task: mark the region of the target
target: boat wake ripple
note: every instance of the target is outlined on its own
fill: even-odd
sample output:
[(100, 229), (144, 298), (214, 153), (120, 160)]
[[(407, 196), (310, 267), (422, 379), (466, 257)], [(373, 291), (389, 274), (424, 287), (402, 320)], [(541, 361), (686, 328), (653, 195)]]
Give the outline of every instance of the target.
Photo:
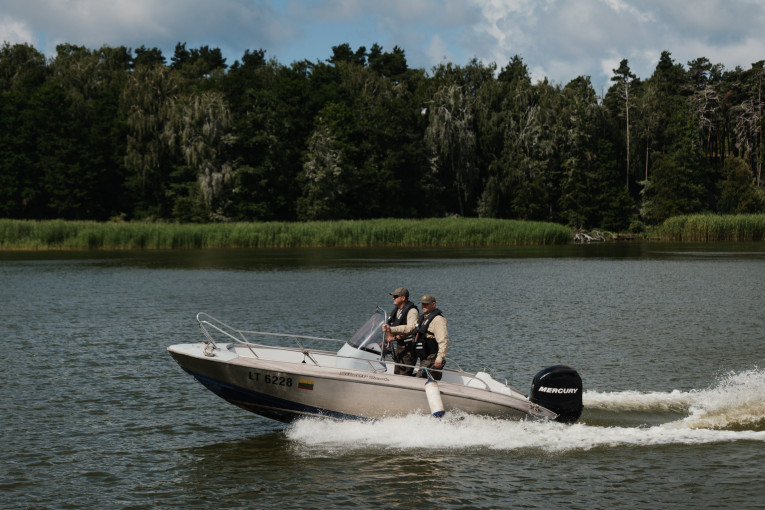
[[(531, 420), (509, 421), (449, 412), (441, 421), (424, 414), (388, 418), (372, 422), (340, 421), (313, 419), (299, 420), (285, 430), (287, 438), (313, 450), (352, 451), (361, 448), (389, 448), (400, 449), (439, 448), (444, 449), (483, 448), (501, 450), (536, 449), (551, 452), (573, 451), (624, 446), (649, 446), (679, 444), (697, 444), (739, 441), (765, 442), (765, 370), (754, 369), (742, 372), (724, 374), (710, 389), (702, 390), (640, 393), (631, 391), (608, 393), (593, 391), (584, 393), (585, 412), (580, 423), (569, 425)], [(625, 424), (617, 419), (603, 426), (597, 417), (604, 412), (617, 416), (625, 413), (633, 416), (637, 414), (671, 416), (671, 420), (649, 426), (642, 422)]]

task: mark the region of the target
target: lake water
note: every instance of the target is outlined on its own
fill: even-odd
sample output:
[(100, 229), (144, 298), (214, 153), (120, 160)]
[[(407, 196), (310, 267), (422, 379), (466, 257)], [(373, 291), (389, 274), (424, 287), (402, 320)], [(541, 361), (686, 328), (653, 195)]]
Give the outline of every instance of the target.
[[(544, 248), (471, 249), (227, 250), (130, 252), (0, 252), (1, 386), (0, 508), (353, 508), (357, 507), (516, 508), (765, 508), (765, 243), (698, 245), (635, 243)], [(536, 371), (559, 362), (575, 367), (583, 377), (585, 412), (577, 425), (493, 420), (451, 413), (440, 421), (421, 415), (367, 423), (306, 420), (288, 426), (245, 412), (213, 395), (180, 369), (166, 352), (167, 345), (203, 339), (194, 317), (199, 310), (242, 328), (346, 338), (380, 305), (390, 309), (389, 291), (404, 284), (416, 296), (433, 293), (449, 322), (450, 354), (466, 370), (492, 369), (498, 378), (526, 391)]]

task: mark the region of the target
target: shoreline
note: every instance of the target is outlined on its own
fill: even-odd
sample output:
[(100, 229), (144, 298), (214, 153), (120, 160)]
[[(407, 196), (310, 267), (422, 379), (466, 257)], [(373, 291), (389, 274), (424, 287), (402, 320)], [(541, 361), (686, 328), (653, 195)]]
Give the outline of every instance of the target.
[(548, 222), (477, 218), (384, 219), (309, 222), (217, 223), (200, 224), (186, 223), (110, 222), (68, 220), (24, 220), (0, 219), (0, 251), (160, 250), (169, 249), (308, 248), (393, 248), (538, 246), (611, 242), (625, 243), (661, 241), (680, 242), (744, 242), (765, 240), (765, 215), (728, 215), (699, 214), (673, 217), (640, 233), (613, 233), (594, 230), (587, 232)]
[(0, 220), (0, 250), (52, 250), (226, 248), (280, 248), (369, 247), (477, 247), (566, 244), (571, 240), (571, 229), (555, 223), (508, 220), (460, 218), (437, 219), (410, 220), (400, 219), (346, 220), (327, 222), (290, 223), (286, 222), (195, 224), (128, 222), (109, 222), (50, 220)]

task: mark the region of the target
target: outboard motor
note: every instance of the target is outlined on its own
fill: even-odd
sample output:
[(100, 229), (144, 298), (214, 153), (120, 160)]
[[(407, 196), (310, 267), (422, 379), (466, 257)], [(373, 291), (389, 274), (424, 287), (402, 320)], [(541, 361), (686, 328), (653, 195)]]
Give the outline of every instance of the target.
[(562, 365), (556, 365), (544, 369), (536, 374), (532, 382), (529, 400), (558, 414), (556, 421), (567, 423), (574, 423), (580, 416), (583, 408), (582, 397), (582, 380), (578, 373), (570, 367)]

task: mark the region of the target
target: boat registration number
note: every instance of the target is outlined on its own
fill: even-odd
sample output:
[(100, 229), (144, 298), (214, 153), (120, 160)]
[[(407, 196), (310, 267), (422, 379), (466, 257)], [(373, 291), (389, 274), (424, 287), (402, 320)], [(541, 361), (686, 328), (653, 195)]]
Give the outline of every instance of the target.
[(255, 371), (249, 371), (249, 379), (256, 382), (267, 384), (282, 386), (293, 387), (293, 379), (290, 377), (280, 376), (267, 374), (263, 374)]

